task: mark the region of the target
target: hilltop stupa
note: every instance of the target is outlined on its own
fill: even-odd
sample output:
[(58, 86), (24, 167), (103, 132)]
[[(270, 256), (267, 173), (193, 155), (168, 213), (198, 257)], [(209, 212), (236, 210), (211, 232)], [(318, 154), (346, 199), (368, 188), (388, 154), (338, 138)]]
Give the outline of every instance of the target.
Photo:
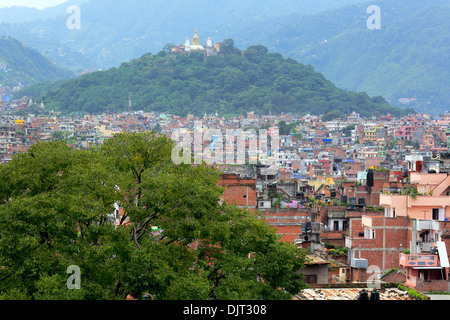
[(172, 50), (172, 52), (177, 52), (181, 53), (183, 52), (187, 53), (192, 52), (206, 52), (207, 55), (217, 54), (220, 50), (220, 43), (212, 43), (211, 37), (208, 37), (206, 44), (207, 45), (201, 45), (200, 43), (197, 29), (195, 29), (193, 38), (192, 39), (192, 44), (189, 37), (188, 36), (184, 44), (184, 45), (175, 46)]
[(194, 36), (193, 35), (192, 45), (190, 46), (190, 50), (193, 51), (203, 51), (205, 50), (204, 46), (200, 45), (199, 42), (199, 38), (197, 33), (197, 29), (195, 29)]

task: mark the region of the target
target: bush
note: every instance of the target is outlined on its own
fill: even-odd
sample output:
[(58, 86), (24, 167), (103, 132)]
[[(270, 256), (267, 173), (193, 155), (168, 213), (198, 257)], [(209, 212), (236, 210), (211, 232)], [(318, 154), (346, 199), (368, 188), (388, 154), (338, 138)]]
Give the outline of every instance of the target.
[(411, 288), (401, 284), (398, 284), (397, 287), (398, 289), (406, 291), (410, 297), (415, 299), (418, 300), (429, 300), (429, 298), (423, 294)]
[(337, 248), (327, 250), (327, 253), (332, 255), (335, 256), (343, 255), (347, 255), (348, 251), (348, 249), (343, 247), (335, 247)]

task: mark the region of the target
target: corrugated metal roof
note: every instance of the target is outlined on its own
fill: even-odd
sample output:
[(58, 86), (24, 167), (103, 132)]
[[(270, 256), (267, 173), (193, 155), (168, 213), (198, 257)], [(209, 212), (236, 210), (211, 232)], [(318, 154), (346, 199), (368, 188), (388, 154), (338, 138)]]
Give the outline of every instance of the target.
[[(315, 288), (313, 289), (305, 289), (295, 296), (300, 300), (357, 300), (359, 293), (364, 288)], [(379, 290), (380, 296), (380, 300), (414, 300), (406, 292), (396, 288), (387, 288)], [(365, 288), (370, 293), (370, 289)]]

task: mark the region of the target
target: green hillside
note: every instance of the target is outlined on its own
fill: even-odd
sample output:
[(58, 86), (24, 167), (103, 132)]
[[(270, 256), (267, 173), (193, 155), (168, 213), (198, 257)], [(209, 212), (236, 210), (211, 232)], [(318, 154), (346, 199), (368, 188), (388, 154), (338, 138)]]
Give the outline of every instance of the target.
[(382, 95), (397, 104), (399, 98), (416, 98), (415, 108), (427, 113), (437, 113), (448, 110), (450, 103), (450, 28), (450, 6), (446, 8), (429, 8), (394, 25), (387, 26), (383, 32), (372, 32), (365, 30), (349, 33), (339, 39), (333, 39), (321, 48), (316, 48), (308, 52), (308, 57), (304, 56), (303, 62), (314, 63), (315, 67), (341, 86), (352, 90), (365, 91), (373, 95)]
[(24, 45), (16, 39), (1, 37), (0, 40), (0, 62), (3, 68), (0, 74), (0, 84), (3, 86), (8, 86), (12, 87), (16, 86), (20, 83), (24, 85), (29, 85), (45, 81), (55, 81), (59, 79), (67, 79), (74, 76), (71, 72), (60, 67), (53, 62), (41, 55), (40, 53), (33, 49)]
[(242, 26), (235, 34), (254, 34), (256, 43), (260, 43), (266, 46), (272, 51), (276, 51), (306, 64), (310, 64), (339, 87), (354, 91), (364, 91), (371, 95), (381, 95), (394, 104), (398, 104), (398, 98), (417, 98), (416, 103), (409, 105), (420, 112), (439, 113), (447, 110), (450, 104), (450, 26), (450, 6), (447, 0), (432, 0), (424, 2), (398, 1), (383, 0), (375, 2), (381, 9), (381, 30), (369, 30), (365, 24), (369, 16), (366, 11), (373, 2), (348, 6), (307, 16), (295, 14), (272, 20), (261, 20), (259, 24)]
[(170, 53), (162, 51), (155, 55), (147, 54), (128, 63), (123, 63), (120, 67), (88, 74), (66, 82), (58, 89), (51, 90), (40, 97), (47, 107), (67, 113), (76, 112), (94, 113), (127, 111), (129, 93), (133, 94), (133, 109), (138, 110), (164, 112), (185, 115), (189, 112), (196, 115), (218, 112), (221, 116), (245, 114), (250, 110), (263, 114), (287, 112), (297, 113), (325, 114), (332, 111), (336, 114), (346, 114), (356, 111), (368, 116), (391, 113), (399, 115), (405, 113), (405, 109), (393, 108), (380, 97), (371, 98), (367, 94), (345, 91), (338, 88), (310, 66), (304, 65), (292, 59), (285, 59), (280, 53), (269, 53), (265, 46), (251, 46), (243, 52), (235, 47), (232, 39), (223, 40), (221, 52), (232, 52), (227, 54), (206, 57), (200, 53), (192, 53), (188, 55)]

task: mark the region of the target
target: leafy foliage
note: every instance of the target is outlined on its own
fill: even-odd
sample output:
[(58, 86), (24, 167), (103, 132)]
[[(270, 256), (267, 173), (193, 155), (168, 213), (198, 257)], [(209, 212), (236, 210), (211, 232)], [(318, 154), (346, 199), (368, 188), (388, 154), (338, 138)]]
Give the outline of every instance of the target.
[[(117, 135), (89, 151), (72, 149), (62, 142), (39, 142), (26, 153), (16, 155), (9, 164), (0, 167), (0, 299), (123, 299), (130, 295), (139, 299), (147, 292), (157, 299), (288, 299), (304, 287), (299, 271), (303, 266), (306, 253), (291, 245), (280, 241), (276, 233), (254, 214), (219, 202), (223, 190), (216, 185), (220, 174), (214, 169), (205, 165), (175, 165), (170, 159), (172, 144), (164, 137), (158, 137), (153, 133), (137, 134), (130, 133)], [(65, 286), (68, 279), (67, 267), (77, 265), (81, 270), (80, 289), (70, 290)], [(116, 203), (124, 210), (117, 223), (113, 218)]]

